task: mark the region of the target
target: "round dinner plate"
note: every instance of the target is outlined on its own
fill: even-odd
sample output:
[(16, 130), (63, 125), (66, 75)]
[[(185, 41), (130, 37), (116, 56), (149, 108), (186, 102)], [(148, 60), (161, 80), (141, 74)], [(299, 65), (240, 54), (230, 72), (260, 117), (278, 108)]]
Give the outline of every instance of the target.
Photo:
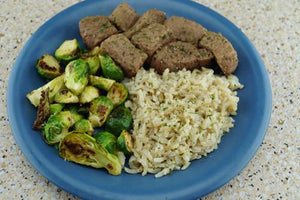
[(204, 159), (192, 161), (190, 167), (182, 171), (175, 171), (171, 174), (158, 179), (151, 175), (143, 176), (139, 174), (134, 175), (123, 172), (120, 176), (112, 176), (102, 169), (96, 169), (64, 161), (58, 154), (57, 150), (43, 141), (39, 132), (35, 131), (31, 128), (36, 115), (36, 110), (26, 98), (26, 94), (46, 83), (36, 72), (35, 63), (40, 56), (47, 53), (53, 54), (55, 50), (64, 40), (76, 38), (82, 43), (78, 28), (78, 23), (81, 18), (92, 15), (109, 15), (112, 11), (121, 1), (101, 0), (92, 0), (79, 3), (63, 11), (55, 16), (38, 29), (27, 42), (18, 57), (12, 69), (8, 86), (7, 106), (10, 125), (15, 138), (22, 152), (39, 173), (58, 186), (71, 193), (85, 199), (152, 199), (194, 199), (204, 196), (225, 184), (242, 170), (255, 154), (263, 139), (269, 123), (271, 107), (271, 89), (267, 72), (261, 58), (255, 48), (243, 33), (232, 23), (214, 11), (202, 5), (190, 1), (168, 0), (154, 0), (148, 1), (130, 0), (126, 1), (140, 14), (151, 8), (156, 8), (165, 12), (168, 17), (174, 15), (181, 16), (199, 23), (209, 30), (222, 33), (232, 43), (238, 54), (239, 64), (235, 74), (245, 87), (237, 92), (240, 99), (238, 106), (238, 114), (234, 117), (236, 126), (223, 136), (219, 148), (211, 153)]

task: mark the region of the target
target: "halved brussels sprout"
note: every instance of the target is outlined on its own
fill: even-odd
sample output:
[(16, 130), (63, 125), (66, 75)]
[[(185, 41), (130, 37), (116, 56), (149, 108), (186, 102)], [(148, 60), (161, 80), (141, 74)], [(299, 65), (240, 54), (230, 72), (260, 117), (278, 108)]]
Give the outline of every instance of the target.
[(133, 143), (131, 134), (125, 130), (123, 130), (117, 140), (117, 145), (118, 149), (120, 149), (124, 154), (129, 155), (132, 153)]
[(80, 96), (79, 102), (84, 104), (87, 103), (91, 102), (94, 99), (100, 96), (100, 92), (99, 91), (96, 87), (92, 86), (86, 86), (82, 92)]
[(120, 105), (114, 109), (108, 117), (105, 124), (105, 130), (113, 134), (118, 137), (123, 130), (131, 130), (133, 121), (131, 113), (129, 109), (122, 105)]
[(112, 134), (108, 132), (104, 131), (99, 131), (101, 132), (98, 132), (93, 136), (96, 140), (99, 143), (111, 153), (114, 154), (116, 154), (117, 151), (116, 146), (117, 138)]
[(36, 107), (39, 105), (41, 96), (41, 92), (44, 90), (49, 89), (49, 95), (48, 95), (50, 103), (52, 103), (57, 92), (58, 93), (64, 86), (64, 76), (65, 76), (64, 74), (50, 81), (46, 84), (37, 89), (32, 91), (26, 95), (26, 96), (32, 104)]
[(39, 74), (43, 77), (50, 80), (57, 77), (61, 75), (61, 68), (59, 63), (52, 55), (44, 54), (46, 55), (42, 55), (40, 59), (37, 61), (36, 68)]
[(67, 89), (64, 89), (62, 90), (55, 95), (54, 100), (55, 102), (60, 103), (66, 104), (71, 103), (78, 103), (79, 101), (79, 100), (78, 96), (74, 95), (72, 92)]
[(99, 59), (97, 55), (94, 56), (85, 57), (85, 56), (81, 57), (81, 59), (82, 59), (88, 63), (89, 69), (89, 74), (93, 74), (93, 75), (97, 73), (99, 68), (100, 68), (100, 63)]
[(52, 115), (60, 112), (64, 108), (64, 104), (56, 103), (54, 104), (50, 104), (50, 115)]
[(76, 60), (72, 61), (66, 66), (65, 71), (65, 75), (64, 82), (65, 80), (65, 85), (70, 91), (76, 95), (79, 95), (84, 89), (88, 83), (88, 64), (84, 61), (81, 59)]
[(81, 50), (81, 48), (77, 40), (75, 39), (71, 40), (67, 40), (63, 42), (55, 52), (55, 55), (56, 59), (66, 64), (68, 62), (76, 59), (79, 57)]
[(110, 56), (107, 54), (103, 54), (105, 55), (99, 55), (99, 57), (101, 65), (102, 72), (104, 76), (104, 77), (118, 81), (122, 81), (124, 78), (124, 74), (121, 68), (117, 66)]
[(122, 167), (119, 161), (118, 157), (110, 153), (103, 147), (98, 143), (96, 141), (93, 137), (87, 134), (79, 133), (71, 133), (64, 137), (60, 143), (59, 148), (59, 155), (66, 160), (96, 168), (103, 168), (107, 169), (108, 173), (113, 175), (117, 175), (121, 174)]
[(105, 122), (108, 116), (112, 110), (113, 108), (113, 104), (111, 101), (111, 100), (104, 96), (99, 96), (99, 97), (93, 100), (90, 105), (89, 112), (89, 119), (93, 127), (98, 127), (102, 126)]
[(116, 82), (115, 82), (108, 92), (107, 95), (108, 98), (113, 102), (114, 106), (117, 106), (123, 103), (127, 98), (129, 93), (127, 89), (124, 84)]
[(37, 113), (36, 120), (35, 120), (33, 125), (33, 129), (38, 130), (40, 130), (45, 121), (47, 120), (50, 115), (50, 104), (48, 94), (49, 94), (49, 90), (47, 87), (47, 89), (42, 91), (41, 94), (40, 102), (37, 109)]
[(90, 135), (92, 135), (94, 132), (94, 130), (89, 120), (85, 119), (80, 119), (82, 120), (77, 121), (75, 124), (74, 130), (78, 132), (87, 133)]
[(94, 86), (100, 89), (102, 89), (106, 91), (110, 91), (109, 90), (115, 82), (115, 80), (105, 78), (97, 76), (91, 75), (89, 77), (89, 83)]

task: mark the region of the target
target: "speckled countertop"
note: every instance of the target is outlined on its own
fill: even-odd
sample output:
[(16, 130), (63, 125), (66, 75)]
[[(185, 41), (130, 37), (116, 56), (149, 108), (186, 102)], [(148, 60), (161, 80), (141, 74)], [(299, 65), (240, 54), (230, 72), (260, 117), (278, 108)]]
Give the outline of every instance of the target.
[[(272, 115), (267, 133), (260, 148), (255, 156), (242, 172), (223, 187), (201, 199), (283, 199), (296, 200), (300, 199), (300, 0), (255, 0), (251, 1), (245, 0), (234, 1), (222, 0), (199, 0), (199, 2), (217, 11), (237, 25), (249, 38), (254, 44), (263, 58), (270, 77), (273, 95)], [(6, 91), (10, 71), (17, 56), (27, 40), (45, 21), (64, 9), (78, 2), (78, 0), (54, 0), (48, 1), (26, 0), (0, 0), (0, 108), (0, 199), (77, 199), (51, 183), (42, 176), (31, 166), (18, 147), (10, 129), (6, 108)]]

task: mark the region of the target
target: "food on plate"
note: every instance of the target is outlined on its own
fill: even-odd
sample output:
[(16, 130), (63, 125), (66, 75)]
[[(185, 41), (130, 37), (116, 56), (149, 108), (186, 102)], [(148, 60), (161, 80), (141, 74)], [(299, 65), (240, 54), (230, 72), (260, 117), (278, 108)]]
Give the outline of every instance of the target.
[(181, 70), (185, 68), (186, 69), (192, 70), (199, 67), (198, 62), (199, 64), (199, 60), (200, 54), (198, 50), (195, 46), (190, 43), (178, 41), (174, 41), (163, 47), (154, 54), (152, 59), (151, 62), (150, 66), (155, 69), (158, 73), (162, 74), (167, 68), (168, 70), (173, 72)]
[(237, 67), (238, 63), (238, 58), (237, 53), (230, 42), (224, 37), (221, 34), (208, 31), (208, 33), (207, 31), (201, 40), (200, 39), (199, 46), (202, 47), (206, 48), (209, 50), (213, 53), (216, 59), (216, 61), (224, 74), (228, 75), (234, 72)]
[[(220, 34), (208, 31), (198, 23), (181, 17), (173, 16), (166, 20), (166, 13), (156, 9), (148, 10), (139, 17), (138, 13), (126, 3), (122, 3), (108, 16), (88, 16), (79, 21), (79, 31), (83, 41), (89, 49), (83, 49), (76, 39), (66, 40), (55, 50), (55, 55), (45, 54), (40, 57), (35, 67), (39, 75), (49, 81), (42, 86), (28, 93), (26, 97), (38, 110), (32, 129), (40, 130), (43, 138), (47, 144), (59, 147), (59, 155), (65, 160), (97, 168), (106, 168), (111, 175), (120, 175), (123, 167), (127, 173), (154, 173), (156, 178), (166, 175), (173, 171), (186, 169), (194, 159), (199, 159), (217, 148), (223, 134), (233, 127), (232, 115), (236, 115), (238, 99), (236, 90), (243, 87), (236, 76), (232, 75), (238, 64), (237, 54), (230, 42)], [(125, 168), (126, 155), (129, 161)]]
[(192, 43), (193, 45), (197, 46), (199, 41), (207, 31), (204, 27), (197, 23), (193, 21), (186, 19), (182, 17), (175, 16), (171, 16), (173, 17), (168, 18), (164, 23), (172, 32), (176, 40), (180, 40), (180, 41)]
[(110, 174), (114, 175), (118, 175), (121, 173), (122, 167), (118, 158), (118, 157), (110, 153), (91, 136), (87, 134), (73, 132), (69, 134), (63, 138), (59, 145), (59, 152), (60, 156), (69, 161), (85, 165), (91, 166), (95, 168), (105, 168)]
[(131, 38), (135, 33), (139, 31), (143, 28), (153, 23), (162, 23), (164, 22), (166, 18), (166, 14), (163, 12), (159, 10), (155, 9), (151, 9), (147, 11), (146, 11), (136, 22), (129, 30), (125, 32), (126, 37)]
[(176, 72), (170, 72), (167, 70), (161, 75), (157, 74), (153, 69), (147, 71), (143, 69), (139, 70), (135, 78), (128, 80), (125, 84), (129, 91), (130, 95), (130, 99), (124, 104), (131, 110), (133, 118), (133, 129), (132, 133), (133, 141), (132, 155), (129, 160), (129, 168), (124, 169), (130, 173), (141, 173), (144, 175), (148, 173), (155, 173), (157, 178), (170, 173), (173, 170), (182, 170), (187, 168), (193, 159), (199, 159), (215, 149), (220, 141), (222, 135), (232, 127), (234, 121), (231, 115), (236, 115), (237, 105), (239, 99), (235, 90), (243, 87), (233, 75), (227, 77), (215, 75), (212, 69), (203, 68), (200, 70), (196, 69), (192, 71), (183, 70)]
[(146, 53), (139, 49), (134, 46), (127, 37), (122, 34), (118, 34), (110, 37), (103, 41), (101, 45), (101, 49), (111, 57), (122, 69), (128, 78), (129, 77), (133, 77), (137, 73), (138, 69), (142, 67), (144, 63), (147, 58), (148, 57)]
[(134, 25), (139, 18), (139, 14), (131, 7), (125, 2), (122, 3), (116, 7), (108, 18), (116, 27), (122, 31), (126, 31)]
[(80, 20), (79, 24), (79, 28), (80, 34), (84, 42), (89, 48), (93, 48), (97, 46), (104, 40), (110, 36), (117, 33), (119, 31), (111, 23), (106, 16), (90, 16), (84, 18)]

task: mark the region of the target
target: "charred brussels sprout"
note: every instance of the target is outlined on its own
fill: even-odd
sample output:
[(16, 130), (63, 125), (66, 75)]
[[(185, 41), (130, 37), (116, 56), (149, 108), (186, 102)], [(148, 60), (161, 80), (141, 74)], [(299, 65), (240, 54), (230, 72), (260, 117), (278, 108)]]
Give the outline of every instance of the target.
[(74, 130), (80, 132), (85, 133), (85, 132), (89, 134), (90, 135), (92, 135), (94, 131), (94, 130), (89, 120), (85, 119), (80, 119), (82, 120), (77, 121), (75, 124)]
[(130, 133), (125, 130), (123, 130), (117, 140), (117, 145), (118, 149), (120, 149), (124, 154), (129, 155), (132, 153), (133, 143), (132, 138)]
[(114, 154), (116, 154), (117, 151), (116, 146), (117, 138), (112, 134), (108, 132), (104, 131), (102, 132), (98, 132), (93, 136), (96, 140), (99, 143), (111, 153)]
[(73, 103), (77, 103), (79, 102), (79, 98), (70, 91), (68, 89), (64, 89), (62, 90), (55, 95), (54, 101), (58, 103), (66, 103), (64, 104)]
[(32, 104), (36, 107), (39, 105), (41, 96), (41, 92), (44, 90), (49, 89), (49, 93), (48, 95), (50, 103), (53, 102), (55, 96), (64, 86), (64, 74), (58, 77), (57, 77), (41, 87), (37, 89), (32, 91), (26, 95), (26, 96)]
[(73, 120), (71, 112), (67, 111), (62, 111), (58, 113), (50, 116), (47, 122), (42, 128), (42, 134), (44, 138), (47, 143), (52, 145), (57, 143), (68, 134), (69, 134), (68, 131), (70, 127), (74, 124), (74, 120)]
[(100, 89), (102, 89), (106, 91), (110, 91), (109, 90), (115, 82), (115, 80), (105, 78), (97, 76), (91, 75), (89, 77), (89, 83), (94, 86)]
[(105, 122), (108, 116), (112, 110), (113, 108), (113, 104), (111, 101), (111, 100), (104, 96), (99, 96), (99, 97), (93, 100), (90, 105), (89, 112), (89, 119), (93, 127), (98, 127), (102, 126)]
[(129, 109), (122, 105), (117, 107), (111, 112), (111, 113), (107, 119), (106, 123), (105, 124), (105, 130), (113, 134), (118, 137), (120, 133), (124, 130), (130, 130), (132, 126), (132, 117), (131, 113)]
[(80, 59), (82, 59), (87, 62), (87, 63), (89, 67), (89, 74), (95, 74), (97, 73), (99, 68), (100, 68), (100, 64), (99, 59), (97, 55), (93, 56), (87, 57), (84, 56)]
[(50, 104), (50, 115), (53, 115), (60, 112), (64, 108), (64, 104), (56, 103), (54, 104)]
[(70, 91), (76, 95), (79, 95), (84, 89), (88, 83), (88, 64), (84, 61), (82, 59), (78, 59), (71, 62), (66, 66), (65, 71), (65, 75), (64, 82), (65, 80), (65, 85)]
[(43, 77), (50, 80), (61, 75), (61, 70), (59, 62), (51, 55), (46, 54), (46, 55), (41, 56), (41, 58), (37, 61), (36, 68), (39, 74)]
[(104, 77), (118, 81), (120, 81), (124, 79), (124, 74), (121, 68), (117, 66), (110, 56), (107, 54), (103, 54), (105, 55), (99, 55), (99, 57), (101, 65), (102, 72), (104, 76)]
[(127, 88), (121, 83), (119, 83), (115, 82), (108, 92), (107, 95), (108, 98), (113, 102), (114, 106), (117, 106), (123, 103), (127, 98), (129, 93), (128, 92)]
[(79, 44), (76, 39), (72, 39), (74, 40), (67, 40), (63, 42), (55, 52), (55, 55), (56, 59), (64, 63), (64, 64), (68, 63), (68, 62), (78, 58), (80, 54), (81, 50), (81, 48)]
[(118, 159), (118, 157), (108, 152), (106, 149), (96, 142), (95, 138), (92, 137), (87, 134), (77, 133), (71, 133), (65, 137), (60, 143), (59, 148), (59, 153), (61, 157), (67, 160), (84, 165), (90, 166), (96, 168), (103, 168), (107, 169), (108, 173), (113, 175), (117, 175), (121, 174), (122, 167)]
[(36, 120), (35, 120), (33, 125), (33, 129), (38, 130), (40, 130), (45, 121), (47, 120), (50, 115), (50, 104), (48, 94), (49, 94), (49, 90), (47, 87), (47, 89), (42, 91), (41, 94), (40, 102), (37, 109), (37, 115)]
[(87, 103), (91, 102), (94, 99), (100, 96), (100, 92), (99, 91), (96, 87), (90, 86), (86, 86), (84, 90), (82, 92), (80, 96), (79, 102), (84, 104)]

